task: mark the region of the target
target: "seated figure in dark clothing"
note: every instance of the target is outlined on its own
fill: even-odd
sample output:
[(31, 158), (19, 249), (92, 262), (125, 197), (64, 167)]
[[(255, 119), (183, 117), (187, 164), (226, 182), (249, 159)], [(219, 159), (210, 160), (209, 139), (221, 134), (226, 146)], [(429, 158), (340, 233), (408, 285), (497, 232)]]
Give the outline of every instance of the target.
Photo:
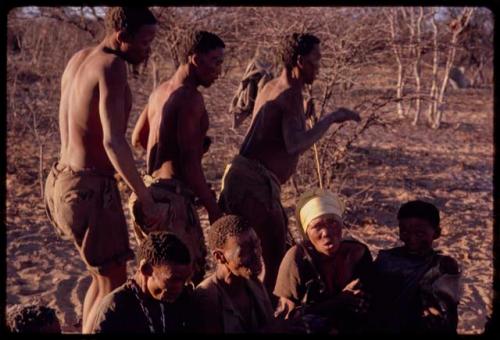
[(364, 321), (363, 317), (368, 307), (368, 300), (362, 289), (362, 284), (366, 276), (370, 275), (372, 259), (369, 249), (359, 241), (342, 239), (343, 222), (342, 217), (344, 206), (336, 195), (324, 189), (314, 189), (301, 196), (296, 208), (296, 220), (304, 232), (304, 241), (290, 248), (281, 262), (274, 293), (279, 299), (278, 307), (275, 313), (277, 317), (302, 319), (307, 333), (326, 333), (339, 334), (352, 333), (362, 326)]
[(211, 226), (208, 236), (209, 245), (216, 264), (214, 273), (201, 282), (196, 288), (195, 293), (198, 324), (197, 331), (208, 333), (249, 333), (272, 332), (274, 324), (273, 311), (267, 292), (259, 278), (263, 267), (262, 252), (260, 241), (257, 235), (247, 220), (239, 216), (233, 215), (227, 215), (222, 217)]
[(61, 325), (54, 309), (37, 304), (32, 304), (25, 306), (26, 305), (16, 304), (18, 305), (9, 306), (6, 311), (6, 321), (7, 331), (13, 333), (61, 333)]
[(460, 297), (460, 270), (456, 260), (433, 249), (433, 241), (439, 237), (441, 233), (439, 211), (433, 204), (417, 200), (408, 202), (402, 205), (398, 212), (399, 228), (399, 236), (403, 246), (380, 251), (374, 263), (374, 271), (373, 280), (368, 287), (372, 297), (372, 302), (369, 314), (372, 331), (387, 333), (456, 333), (457, 321), (457, 308)]
[(139, 246), (138, 255), (138, 268), (136, 274), (119, 287), (106, 296), (98, 307), (98, 314), (93, 329), (93, 333), (109, 333), (113, 332), (126, 333), (156, 333), (185, 332), (190, 330), (190, 318), (193, 287), (186, 284), (192, 273), (192, 263), (189, 251), (185, 244), (171, 232), (151, 232)]

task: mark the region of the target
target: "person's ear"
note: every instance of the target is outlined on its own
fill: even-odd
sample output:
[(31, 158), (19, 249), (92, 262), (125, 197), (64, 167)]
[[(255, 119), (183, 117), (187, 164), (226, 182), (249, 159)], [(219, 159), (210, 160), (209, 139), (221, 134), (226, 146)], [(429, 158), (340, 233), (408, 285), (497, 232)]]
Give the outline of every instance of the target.
[(299, 68), (302, 69), (304, 66), (304, 57), (302, 55), (298, 55), (297, 58), (297, 63), (296, 63)]
[(223, 264), (227, 263), (227, 259), (226, 259), (222, 250), (218, 249), (217, 249), (212, 252), (213, 256), (216, 261), (217, 262)]
[(130, 42), (131, 38), (131, 35), (128, 33), (122, 30), (121, 30), (117, 32), (116, 33), (116, 39), (120, 44)]
[(151, 264), (147, 263), (145, 259), (142, 259), (139, 265), (139, 269), (142, 275), (148, 277), (152, 276), (153, 270), (153, 266), (152, 268)]
[(198, 66), (199, 64), (199, 55), (195, 53), (196, 54), (189, 55), (188, 58), (188, 63), (190, 63), (194, 65), (194, 66)]

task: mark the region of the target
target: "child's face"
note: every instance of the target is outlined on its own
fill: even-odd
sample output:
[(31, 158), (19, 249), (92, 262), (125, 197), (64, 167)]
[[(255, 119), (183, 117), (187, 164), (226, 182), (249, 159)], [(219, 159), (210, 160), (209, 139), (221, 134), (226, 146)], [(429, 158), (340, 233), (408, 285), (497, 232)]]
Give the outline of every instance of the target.
[(436, 231), (428, 221), (420, 218), (412, 217), (410, 218), (404, 218), (399, 221), (399, 236), (401, 241), (402, 241), (409, 252), (419, 254), (424, 254), (432, 249), (432, 243), (436, 236)]

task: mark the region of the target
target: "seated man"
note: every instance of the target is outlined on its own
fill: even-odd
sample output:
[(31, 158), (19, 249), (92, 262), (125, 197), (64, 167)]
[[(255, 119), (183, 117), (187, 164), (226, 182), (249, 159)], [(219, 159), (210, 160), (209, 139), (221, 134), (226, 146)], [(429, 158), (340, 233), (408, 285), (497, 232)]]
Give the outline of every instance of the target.
[(456, 333), (457, 321), (457, 307), (459, 300), (459, 287), (460, 271), (457, 262), (451, 257), (444, 255), (433, 249), (433, 241), (440, 236), (440, 219), (438, 209), (433, 205), (423, 201), (418, 200), (408, 202), (402, 205), (398, 213), (399, 227), (399, 236), (404, 246), (380, 251), (374, 263), (374, 274), (370, 289), (373, 299), (370, 314), (374, 331), (400, 333), (444, 332), (449, 333)]
[(195, 291), (198, 317), (198, 331), (210, 333), (252, 333), (264, 331), (271, 325), (273, 318), (273, 312), (268, 295), (261, 282), (257, 278), (262, 269), (261, 249), (260, 242), (255, 232), (246, 220), (234, 215), (226, 215), (215, 222), (210, 228), (208, 237), (209, 245), (216, 264), (215, 272), (198, 285)]
[(138, 269), (135, 275), (105, 297), (98, 307), (98, 312), (93, 329), (94, 333), (109, 333), (113, 332), (130, 333), (152, 333), (183, 332), (189, 329), (189, 313), (192, 313), (190, 305), (192, 289), (185, 285), (192, 273), (192, 266), (189, 250), (174, 234), (166, 232), (151, 232), (139, 246), (138, 255)]
[(54, 309), (39, 305), (32, 305), (24, 306), (19, 304), (8, 307), (6, 315), (7, 331), (13, 333), (61, 333), (61, 326)]
[(300, 198), (296, 208), (296, 220), (305, 233), (303, 242), (294, 246), (288, 250), (280, 265), (274, 293), (280, 299), (275, 315), (287, 319), (302, 319), (308, 333), (351, 333), (362, 325), (363, 316), (367, 309), (368, 301), (361, 289), (361, 284), (369, 275), (372, 263), (372, 257), (367, 247), (358, 241), (342, 239), (343, 220), (342, 222), (343, 205), (337, 196), (327, 190), (313, 189)]

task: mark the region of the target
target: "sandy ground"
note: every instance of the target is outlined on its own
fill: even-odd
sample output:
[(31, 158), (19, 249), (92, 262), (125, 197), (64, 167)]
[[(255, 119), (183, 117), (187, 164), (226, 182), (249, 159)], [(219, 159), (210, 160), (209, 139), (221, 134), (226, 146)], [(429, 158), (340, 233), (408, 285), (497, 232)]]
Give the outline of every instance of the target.
[[(463, 295), (459, 308), (459, 333), (481, 333), (487, 316), (491, 313), (490, 303), (492, 298), (493, 158), (493, 119), (492, 94), (487, 90), (463, 90), (453, 93), (453, 100), (444, 119), (444, 126), (436, 131), (423, 126), (415, 127), (404, 121), (398, 121), (393, 117), (387, 117), (388, 129), (375, 127), (354, 143), (347, 165), (347, 175), (341, 192), (346, 199), (357, 198), (348, 207), (347, 219), (352, 235), (367, 243), (375, 257), (379, 249), (396, 246), (397, 242), (397, 228), (396, 213), (401, 202), (416, 198), (432, 200), (441, 210), (443, 234), (436, 244), (437, 248), (457, 259), (463, 271)], [(24, 157), (14, 165), (8, 161), (6, 174), (7, 290), (7, 305), (37, 301), (56, 309), (62, 321), (64, 332), (79, 332), (83, 298), (90, 281), (74, 246), (69, 242), (59, 239), (46, 217), (40, 192), (38, 146), (30, 140), (18, 141), (10, 139), (8, 145), (7, 154), (18, 152)], [(230, 130), (230, 117), (226, 114), (227, 104), (207, 99), (208, 112), (220, 112), (211, 116), (210, 134), (214, 137), (213, 146), (203, 162), (208, 180), (219, 190), (225, 164), (237, 151), (245, 129)], [(54, 134), (54, 140), (44, 147), (44, 170), (46, 175), (50, 164), (58, 154), (58, 138)], [(237, 83), (222, 79), (205, 93), (233, 92)], [(291, 218), (295, 197), (291, 185), (286, 185), (281, 196)], [(136, 247), (135, 239), (129, 227), (132, 248)], [(137, 105), (130, 123), (134, 122), (139, 108)], [(207, 225), (205, 212), (201, 210), (204, 225)], [(135, 265), (134, 260), (128, 267), (131, 274)], [(124, 203), (128, 193), (125, 188), (123, 195)], [(144, 168), (144, 161), (138, 161), (139, 166)]]

